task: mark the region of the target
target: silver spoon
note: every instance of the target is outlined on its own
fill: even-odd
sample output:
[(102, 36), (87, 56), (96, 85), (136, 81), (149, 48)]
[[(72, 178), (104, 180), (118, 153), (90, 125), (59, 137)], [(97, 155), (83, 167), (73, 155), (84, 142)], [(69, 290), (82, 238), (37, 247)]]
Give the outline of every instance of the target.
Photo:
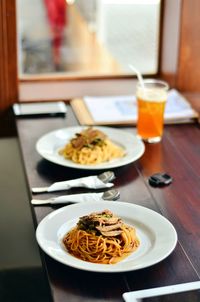
[(107, 183), (115, 179), (115, 175), (114, 172), (110, 171), (105, 171), (107, 172), (104, 172), (96, 176), (102, 181), (102, 182)]
[(60, 196), (57, 197), (44, 200), (40, 200), (36, 199), (31, 200), (31, 203), (35, 205), (54, 204), (76, 203), (79, 203), (88, 201), (93, 202), (93, 201), (110, 200), (116, 200), (120, 197), (120, 193), (119, 191), (115, 189), (112, 189), (102, 193), (88, 193), (76, 194)]
[[(32, 192), (35, 193), (52, 192), (54, 191), (67, 190), (73, 187), (86, 187), (90, 188), (90, 187), (85, 185), (87, 182), (87, 178), (97, 177), (98, 178), (105, 184), (106, 184), (114, 179), (115, 179), (115, 174), (111, 171), (106, 171), (96, 176), (92, 176), (80, 178), (72, 180), (57, 182), (56, 183), (58, 186), (59, 184), (59, 189), (54, 189), (53, 186), (54, 184), (48, 187), (36, 187), (32, 188)], [(99, 186), (97, 189), (100, 188)], [(51, 189), (49, 188), (52, 187)]]
[(110, 189), (112, 190), (105, 191), (102, 196), (102, 199), (107, 200), (115, 200), (119, 199), (120, 195), (120, 192), (116, 189)]

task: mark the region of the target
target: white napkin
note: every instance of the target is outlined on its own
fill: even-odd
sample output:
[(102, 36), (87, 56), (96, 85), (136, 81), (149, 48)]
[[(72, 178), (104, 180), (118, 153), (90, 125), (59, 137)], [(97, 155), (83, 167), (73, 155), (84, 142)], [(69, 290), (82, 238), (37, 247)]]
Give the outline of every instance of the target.
[(101, 201), (103, 200), (102, 195), (103, 197), (103, 193), (84, 193), (80, 194), (76, 194), (60, 196), (52, 199), (54, 204), (57, 203), (74, 202), (76, 203), (90, 201), (94, 202), (95, 201)]
[(47, 192), (50, 192), (62, 190), (67, 190), (73, 187), (83, 187), (93, 189), (109, 188), (113, 186), (115, 184), (111, 183), (106, 183), (106, 184), (100, 180), (97, 176), (89, 176), (87, 177), (80, 178), (78, 179), (70, 180), (66, 181), (56, 182), (49, 187), (48, 186)]
[(35, 205), (52, 204), (60, 204), (70, 202), (76, 203), (89, 201), (93, 202), (96, 201), (100, 201), (105, 200), (102, 198), (104, 193), (83, 193), (81, 194), (76, 194), (59, 196), (54, 198), (43, 200), (32, 199), (31, 202), (31, 203)]

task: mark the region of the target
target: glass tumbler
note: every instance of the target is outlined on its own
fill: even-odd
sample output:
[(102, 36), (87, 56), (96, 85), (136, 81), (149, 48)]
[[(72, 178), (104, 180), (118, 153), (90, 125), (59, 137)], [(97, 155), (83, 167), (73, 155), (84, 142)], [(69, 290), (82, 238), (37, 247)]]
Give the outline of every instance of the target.
[(167, 99), (167, 93), (170, 86), (165, 82), (160, 80), (152, 79), (148, 79), (143, 81), (143, 86), (139, 81), (136, 88), (137, 106), (138, 112), (137, 131), (137, 135), (142, 139), (147, 142), (152, 143), (160, 142), (162, 138), (163, 133), (164, 121), (164, 115), (165, 107)]

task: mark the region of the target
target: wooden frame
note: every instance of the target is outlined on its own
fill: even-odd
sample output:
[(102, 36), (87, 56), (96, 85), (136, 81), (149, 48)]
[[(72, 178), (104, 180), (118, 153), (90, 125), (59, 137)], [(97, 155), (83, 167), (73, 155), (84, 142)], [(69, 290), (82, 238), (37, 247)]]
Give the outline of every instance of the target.
[(199, 37), (200, 27), (200, 0), (182, 0), (181, 25), (180, 41), (179, 56), (178, 69), (176, 79), (177, 88), (183, 91), (200, 92), (200, 41)]
[(18, 87), (17, 64), (17, 54), (16, 31), (16, 11), (15, 0), (0, 0), (0, 40), (1, 38), (0, 47), (0, 112), (4, 111), (10, 107), (14, 102), (18, 101)]

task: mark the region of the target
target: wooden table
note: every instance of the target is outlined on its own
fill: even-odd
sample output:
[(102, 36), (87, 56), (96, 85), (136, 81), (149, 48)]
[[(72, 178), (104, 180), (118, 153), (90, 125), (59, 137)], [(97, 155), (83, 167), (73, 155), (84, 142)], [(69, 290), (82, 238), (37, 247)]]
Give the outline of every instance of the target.
[[(178, 243), (175, 249), (169, 257), (157, 264), (141, 270), (123, 273), (97, 273), (78, 270), (64, 265), (52, 259), (42, 252), (42, 256), (48, 277), (53, 299), (57, 302), (70, 301), (74, 302), (107, 301), (123, 301), (122, 292), (162, 286), (199, 280), (200, 272), (200, 184), (200, 130), (198, 124), (166, 126), (162, 143), (147, 145), (144, 155), (134, 163), (112, 170), (116, 173), (115, 186), (121, 193), (121, 201), (137, 204), (154, 210), (160, 213), (172, 222), (177, 231), (178, 237)], [(42, 159), (35, 149), (36, 141), (44, 134), (57, 129), (78, 125), (77, 121), (70, 107), (66, 119), (61, 117), (18, 119), (17, 126), (27, 179), (27, 184), (29, 188), (36, 186), (44, 186), (49, 185), (53, 182), (65, 179), (71, 179), (98, 173), (89, 171), (68, 168), (57, 165)], [(153, 188), (148, 183), (148, 178), (151, 174), (162, 171), (169, 173), (174, 179), (172, 184), (163, 188)], [(49, 213), (57, 208), (49, 206), (42, 206), (34, 207), (30, 204), (32, 209), (35, 226)], [(46, 198), (56, 194), (37, 195), (37, 198)], [(122, 128), (126, 131), (133, 131), (133, 128)], [(85, 192), (80, 189), (76, 192)], [(32, 198), (30, 190), (30, 198), (29, 203)]]

